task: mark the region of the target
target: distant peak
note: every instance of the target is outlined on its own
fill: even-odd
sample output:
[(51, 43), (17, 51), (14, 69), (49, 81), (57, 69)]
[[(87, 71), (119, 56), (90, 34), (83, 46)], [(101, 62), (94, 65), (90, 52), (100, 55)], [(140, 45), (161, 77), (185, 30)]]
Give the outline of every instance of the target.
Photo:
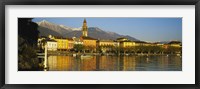
[(70, 29), (72, 28), (64, 25), (59, 25), (60, 27), (68, 29)]
[(40, 22), (48, 22), (49, 23), (47, 20), (43, 20)]
[(37, 22), (39, 25), (44, 24), (50, 24), (57, 25), (53, 23), (46, 20), (41, 20), (43, 21)]
[(46, 20), (42, 20), (39, 22), (36, 23), (52, 23)]
[(59, 26), (63, 27), (67, 27), (64, 25), (59, 25)]

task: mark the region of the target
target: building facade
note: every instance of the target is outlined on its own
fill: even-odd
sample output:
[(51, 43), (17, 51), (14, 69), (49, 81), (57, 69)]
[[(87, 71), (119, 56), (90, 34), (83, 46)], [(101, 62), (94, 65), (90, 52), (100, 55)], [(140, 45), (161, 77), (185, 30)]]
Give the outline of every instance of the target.
[(96, 42), (97, 40), (93, 38), (88, 36), (88, 29), (86, 19), (84, 19), (82, 29), (82, 36), (80, 38), (80, 42), (82, 42), (85, 50), (88, 51), (96, 51), (96, 46), (97, 46)]
[(96, 51), (96, 45), (97, 47), (96, 41), (98, 40), (94, 39), (95, 38), (81, 36), (80, 38), (83, 42), (84, 49), (87, 51)]
[(136, 46), (136, 43), (133, 41), (124, 41), (120, 42), (120, 47), (125, 48), (132, 47)]
[(117, 46), (115, 41), (111, 40), (98, 40), (97, 42), (97, 46), (101, 52), (102, 51), (104, 53), (110, 51), (112, 51), (114, 48), (115, 47)]
[(46, 42), (47, 46), (47, 50), (52, 51), (57, 51), (57, 42), (54, 40), (47, 40)]
[(98, 40), (97, 43), (98, 46), (115, 46), (115, 42), (112, 40)]
[(172, 41), (168, 43), (170, 45), (168, 46), (177, 47), (181, 47), (181, 45), (182, 47), (181, 42), (177, 41)]
[(57, 47), (58, 51), (68, 51), (72, 49), (73, 49), (74, 45), (74, 42), (72, 38), (68, 38), (56, 37), (49, 35), (49, 38), (54, 40), (57, 41)]
[(83, 45), (83, 41), (79, 38), (74, 37), (72, 38), (74, 42), (74, 44), (78, 44)]
[(73, 39), (71, 38), (67, 38), (68, 42), (67, 50), (70, 50), (74, 48), (74, 43), (75, 43)]
[(96, 42), (97, 40), (93, 38), (89, 37), (82, 37), (84, 36), (80, 37), (80, 38), (83, 42), (84, 47), (85, 46), (89, 46), (96, 47)]
[(57, 42), (58, 48), (57, 46), (58, 51), (67, 51), (68, 47), (68, 40), (65, 38), (55, 38), (55, 39)]

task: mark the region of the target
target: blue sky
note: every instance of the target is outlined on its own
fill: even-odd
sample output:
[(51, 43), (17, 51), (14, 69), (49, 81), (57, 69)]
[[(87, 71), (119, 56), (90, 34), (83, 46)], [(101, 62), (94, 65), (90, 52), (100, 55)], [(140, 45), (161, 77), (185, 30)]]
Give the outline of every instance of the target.
[[(175, 40), (182, 41), (182, 18), (86, 18), (88, 27), (98, 27), (103, 30), (106, 31), (115, 32), (119, 34), (132, 36), (140, 40), (147, 41), (154, 41), (152, 42), (159, 41), (166, 41)], [(82, 26), (84, 18), (34, 18), (33, 20), (34, 22), (38, 22), (43, 20), (47, 20), (48, 21), (56, 24), (68, 26), (77, 28)]]

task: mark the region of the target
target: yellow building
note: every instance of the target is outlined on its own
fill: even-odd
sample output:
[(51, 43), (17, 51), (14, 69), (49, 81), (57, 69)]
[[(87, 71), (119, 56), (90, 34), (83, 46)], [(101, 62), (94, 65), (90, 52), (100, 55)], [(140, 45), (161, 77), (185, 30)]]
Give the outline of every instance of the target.
[(81, 36), (80, 39), (82, 40), (84, 48), (86, 51), (96, 51), (96, 46), (97, 46), (96, 42), (97, 40), (93, 38), (89, 37), (85, 37)]
[(93, 38), (89, 37), (88, 36), (88, 29), (86, 20), (85, 18), (83, 23), (82, 30), (82, 37), (81, 35), (80, 39), (83, 43), (83, 45), (87, 47), (88, 46), (97, 48), (96, 47), (96, 42), (97, 40)]
[(119, 42), (118, 42), (111, 40), (98, 40), (97, 43), (97, 47), (99, 47), (102, 52), (110, 51), (114, 48), (112, 47), (119, 47)]
[(68, 40), (65, 38), (56, 38), (53, 40), (57, 41), (57, 49), (60, 51), (67, 51), (68, 47)]
[(152, 43), (148, 43), (143, 41), (135, 41), (135, 46), (150, 46), (151, 44)]
[(112, 40), (98, 40), (97, 43), (98, 46), (115, 46), (115, 42)]
[(125, 48), (132, 47), (136, 46), (136, 42), (134, 41), (130, 41), (129, 39), (122, 37), (121, 38), (117, 38), (117, 42), (119, 42), (119, 46), (122, 48)]
[(67, 38), (68, 42), (67, 50), (73, 49), (74, 47), (74, 40), (71, 38)]
[(74, 42), (72, 38), (67, 38), (57, 37), (49, 35), (49, 38), (54, 40), (57, 41), (57, 47), (58, 51), (67, 51), (71, 49), (73, 49), (74, 45)]
[(120, 43), (120, 47), (127, 48), (128, 47), (132, 47), (136, 46), (136, 43), (133, 41), (123, 41), (121, 42)]
[(85, 18), (83, 23), (82, 30), (82, 37), (81, 35), (80, 39), (83, 43), (84, 47), (84, 49), (90, 51), (90, 50), (95, 51), (96, 51), (96, 42), (97, 40), (93, 38), (89, 37), (88, 36), (88, 29), (86, 20)]
[(128, 41), (128, 39), (124, 37), (120, 37), (122, 38), (117, 38), (117, 41), (120, 42), (124, 41)]
[(89, 37), (85, 37), (81, 36), (80, 38), (83, 42), (84, 47), (85, 46), (89, 46), (97, 48), (96, 47), (96, 42), (97, 40), (93, 38)]
[(168, 46), (177, 47), (181, 47), (181, 42), (177, 41), (172, 41), (168, 43), (170, 45)]
[(122, 37), (121, 38), (117, 38), (117, 42), (119, 42), (120, 47), (124, 48), (136, 46), (136, 42), (132, 41), (129, 40), (129, 39)]

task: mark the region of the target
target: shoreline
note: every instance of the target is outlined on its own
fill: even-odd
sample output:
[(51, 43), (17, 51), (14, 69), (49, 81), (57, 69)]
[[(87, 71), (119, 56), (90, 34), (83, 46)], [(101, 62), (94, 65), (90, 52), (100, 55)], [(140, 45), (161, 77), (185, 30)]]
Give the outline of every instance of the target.
[(162, 54), (158, 53), (160, 54), (148, 53), (124, 53), (126, 54), (122, 53), (118, 54), (114, 53), (72, 53), (64, 51), (48, 51), (48, 55), (63, 56), (73, 56), (73, 54), (78, 55), (88, 55), (99, 56), (97, 55), (102, 56), (106, 55), (109, 56), (130, 56), (128, 55), (133, 56), (147, 56), (156, 55), (154, 56), (158, 55), (156, 56), (173, 55), (182, 56), (182, 54), (178, 53), (172, 54), (168, 54), (164, 53), (166, 54)]

